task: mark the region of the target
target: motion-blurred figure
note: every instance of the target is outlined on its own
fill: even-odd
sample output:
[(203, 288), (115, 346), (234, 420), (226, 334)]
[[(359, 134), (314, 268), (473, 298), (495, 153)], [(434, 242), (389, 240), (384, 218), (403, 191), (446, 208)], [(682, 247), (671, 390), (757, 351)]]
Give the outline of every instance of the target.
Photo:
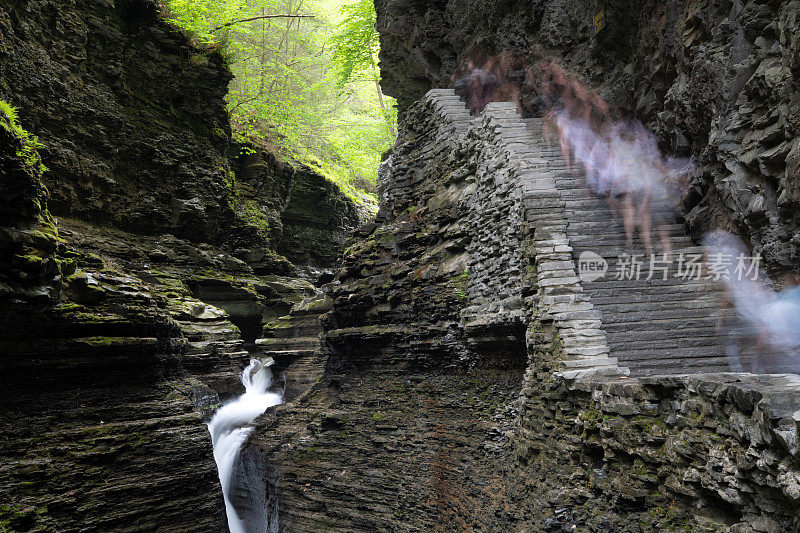
[(497, 87), (497, 78), (491, 71), (491, 67), (493, 63), (491, 59), (484, 63), (480, 68), (476, 67), (476, 63), (470, 58), (467, 65), (467, 74), (459, 78), (454, 81), (454, 87), (457, 92), (464, 92), (468, 93), (469, 103), (472, 111), (478, 115), (480, 115), (487, 104), (492, 101), (492, 97)]
[(751, 364), (751, 372), (760, 373), (765, 371), (795, 369), (800, 361), (800, 287), (796, 286), (797, 278), (792, 276), (792, 283), (796, 284), (778, 292), (772, 289), (769, 280), (758, 272), (758, 262), (750, 257), (746, 246), (739, 238), (725, 231), (717, 230), (703, 237), (703, 244), (706, 249), (706, 274), (724, 283), (727, 298), (745, 324), (756, 333), (755, 356)]

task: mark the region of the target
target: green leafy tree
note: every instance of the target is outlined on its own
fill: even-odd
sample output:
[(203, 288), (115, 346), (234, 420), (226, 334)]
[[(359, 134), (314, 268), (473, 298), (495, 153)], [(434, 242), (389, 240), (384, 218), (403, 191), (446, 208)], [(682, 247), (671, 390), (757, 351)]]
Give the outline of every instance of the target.
[(376, 17), (373, 0), (359, 0), (355, 2), (341, 7), (340, 11), (345, 19), (339, 24), (338, 31), (332, 38), (332, 43), (334, 48), (333, 59), (338, 75), (338, 85), (340, 89), (352, 82), (367, 80), (374, 83), (379, 104), (390, 131), (393, 131), (393, 119), (387, 107), (380, 85), (380, 74), (377, 63), (377, 59), (380, 48), (378, 33), (375, 28), (375, 21)]
[[(175, 24), (191, 34), (199, 44), (221, 46), (235, 76), (229, 87), (228, 102), (235, 136), (271, 150), (284, 159), (310, 165), (336, 183), (350, 196), (362, 200), (374, 190), (381, 155), (394, 141), (394, 111), (392, 102), (380, 93), (380, 80), (376, 62), (378, 41), (374, 26), (374, 8), (370, 0), (343, 5), (341, 0), (166, 0), (166, 8)], [(366, 43), (366, 55), (355, 55), (359, 32)]]

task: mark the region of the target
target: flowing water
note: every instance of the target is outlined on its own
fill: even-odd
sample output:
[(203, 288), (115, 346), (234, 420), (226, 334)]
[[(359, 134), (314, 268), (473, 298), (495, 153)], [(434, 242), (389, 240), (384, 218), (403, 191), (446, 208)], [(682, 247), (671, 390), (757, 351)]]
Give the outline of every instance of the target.
[(280, 404), (282, 400), (281, 394), (267, 392), (272, 383), (272, 371), (260, 361), (252, 359), (249, 365), (242, 373), (241, 380), (245, 388), (245, 393), (235, 400), (222, 406), (215, 414), (208, 425), (211, 436), (214, 453), (225, 503), (229, 528), (231, 533), (246, 533), (243, 521), (238, 515), (230, 500), (230, 491), (240, 450), (253, 429), (252, 422), (270, 407)]

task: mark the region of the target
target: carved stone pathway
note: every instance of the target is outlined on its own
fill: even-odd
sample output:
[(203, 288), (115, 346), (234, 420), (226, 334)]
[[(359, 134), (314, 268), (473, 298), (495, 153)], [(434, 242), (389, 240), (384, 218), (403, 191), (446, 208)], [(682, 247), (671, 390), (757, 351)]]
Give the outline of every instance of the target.
[[(511, 103), (492, 103), (484, 113), (493, 119), (514, 154), (523, 193), (525, 217), (533, 234), (539, 290), (537, 302), (539, 309), (551, 315), (559, 328), (565, 353), (575, 359), (565, 369), (576, 377), (586, 373), (631, 373), (637, 375), (731, 371), (725, 345), (735, 332), (725, 329), (727, 337), (721, 335), (721, 324), (730, 324), (731, 312), (723, 310), (723, 293), (720, 287), (699, 277), (679, 275), (680, 257), (689, 258), (702, 255), (702, 248), (695, 247), (670, 208), (663, 202), (653, 201), (654, 222), (666, 230), (673, 251), (666, 257), (656, 248), (654, 257), (645, 253), (644, 244), (637, 238), (631, 247), (627, 244), (623, 225), (605, 200), (589, 190), (583, 176), (568, 172), (558, 146), (549, 147), (544, 139), (541, 119), (522, 119)], [(577, 274), (579, 259), (585, 251), (597, 254), (608, 262), (609, 269), (603, 278), (592, 281), (582, 280)], [(624, 268), (633, 258), (642, 263), (639, 276)], [(659, 247), (659, 234), (654, 230), (653, 241)]]

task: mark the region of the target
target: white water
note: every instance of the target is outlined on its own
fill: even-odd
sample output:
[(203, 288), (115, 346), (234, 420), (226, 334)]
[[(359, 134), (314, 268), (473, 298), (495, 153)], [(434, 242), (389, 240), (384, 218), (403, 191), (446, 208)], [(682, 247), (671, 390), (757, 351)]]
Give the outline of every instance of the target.
[(229, 496), (234, 469), (242, 446), (253, 429), (252, 422), (270, 407), (280, 404), (282, 399), (280, 394), (267, 392), (272, 382), (272, 372), (258, 360), (252, 359), (249, 365), (242, 373), (241, 380), (245, 387), (245, 393), (235, 400), (221, 407), (208, 424), (225, 504), (230, 533), (247, 533), (242, 520), (231, 504)]

